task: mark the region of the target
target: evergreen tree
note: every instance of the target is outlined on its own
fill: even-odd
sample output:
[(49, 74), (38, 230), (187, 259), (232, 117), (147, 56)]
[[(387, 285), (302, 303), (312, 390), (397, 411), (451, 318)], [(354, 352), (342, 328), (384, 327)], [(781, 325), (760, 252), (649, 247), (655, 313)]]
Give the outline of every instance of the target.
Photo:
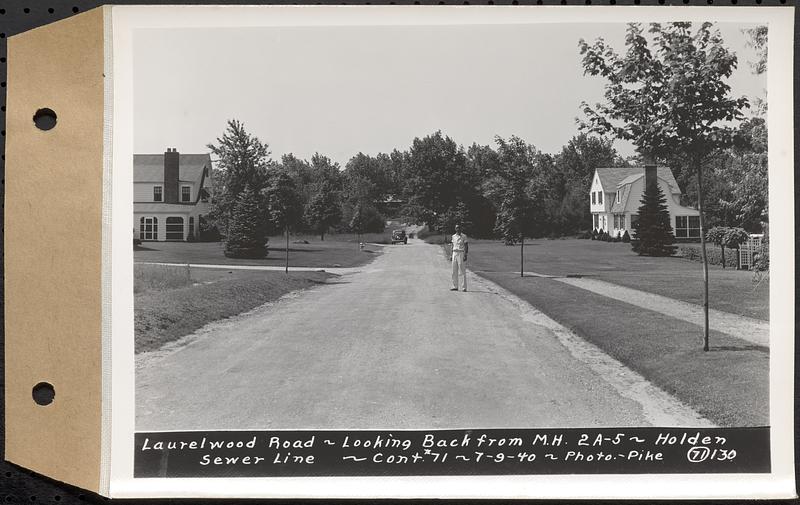
[(653, 256), (670, 256), (674, 254), (677, 248), (674, 244), (675, 240), (670, 222), (670, 216), (664, 194), (658, 184), (651, 184), (646, 187), (641, 200), (641, 205), (638, 210), (639, 219), (634, 228), (634, 235), (631, 242), (633, 250), (640, 255)]
[(262, 223), (263, 218), (259, 203), (259, 196), (248, 183), (239, 195), (231, 209), (231, 217), (229, 221), (224, 253), (226, 257), (241, 258), (264, 258), (268, 253), (266, 244), (267, 240)]

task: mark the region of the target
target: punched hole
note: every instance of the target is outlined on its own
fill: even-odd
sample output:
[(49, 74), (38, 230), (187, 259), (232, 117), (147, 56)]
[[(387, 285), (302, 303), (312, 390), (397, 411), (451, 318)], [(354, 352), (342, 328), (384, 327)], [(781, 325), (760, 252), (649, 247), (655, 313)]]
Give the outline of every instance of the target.
[(32, 396), (35, 403), (41, 406), (46, 406), (52, 403), (55, 396), (55, 392), (53, 386), (46, 382), (40, 382), (33, 387)]
[(37, 110), (33, 117), (33, 120), (37, 128), (44, 130), (49, 130), (55, 127), (57, 121), (57, 117), (56, 113), (52, 110), (48, 108), (43, 108), (38, 110)]

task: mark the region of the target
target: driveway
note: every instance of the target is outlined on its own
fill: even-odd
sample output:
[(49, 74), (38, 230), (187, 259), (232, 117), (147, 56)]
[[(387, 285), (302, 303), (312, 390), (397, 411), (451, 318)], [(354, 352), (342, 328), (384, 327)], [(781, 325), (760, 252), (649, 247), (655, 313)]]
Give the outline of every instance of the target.
[(438, 246), (411, 239), (408, 245), (389, 246), (373, 263), (343, 275), (335, 283), (299, 293), (229, 320), (214, 323), (164, 349), (137, 355), (136, 394), (137, 431), (208, 429), (395, 429), (507, 427), (702, 426), (710, 424), (684, 405), (495, 284), (470, 274), (470, 292), (449, 292), (450, 266)]

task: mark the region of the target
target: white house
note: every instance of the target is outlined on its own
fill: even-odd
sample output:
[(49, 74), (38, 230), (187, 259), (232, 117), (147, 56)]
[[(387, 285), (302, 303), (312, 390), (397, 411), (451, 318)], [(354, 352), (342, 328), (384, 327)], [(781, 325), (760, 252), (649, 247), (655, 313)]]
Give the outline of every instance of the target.
[(593, 228), (606, 231), (613, 237), (628, 230), (629, 234), (633, 233), (632, 226), (638, 218), (638, 211), (646, 184), (657, 183), (665, 196), (675, 237), (679, 239), (700, 239), (699, 210), (680, 205), (681, 191), (670, 169), (666, 167), (647, 166), (643, 167), (617, 168), (599, 168), (595, 171), (590, 191), (590, 208)]
[(212, 184), (212, 168), (209, 154), (179, 154), (175, 148), (168, 148), (164, 154), (136, 154), (133, 161), (134, 199), (134, 229), (137, 236), (144, 241), (185, 241), (191, 237), (198, 237), (199, 233), (200, 218), (208, 213)]

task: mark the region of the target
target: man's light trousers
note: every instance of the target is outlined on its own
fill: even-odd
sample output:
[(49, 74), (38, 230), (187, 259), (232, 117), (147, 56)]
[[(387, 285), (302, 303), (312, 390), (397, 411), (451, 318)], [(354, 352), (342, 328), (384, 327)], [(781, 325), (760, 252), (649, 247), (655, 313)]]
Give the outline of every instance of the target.
[(461, 290), (467, 290), (466, 272), (466, 265), (464, 259), (464, 251), (453, 251), (452, 256), (452, 288), (459, 289), (459, 274), (461, 277)]

